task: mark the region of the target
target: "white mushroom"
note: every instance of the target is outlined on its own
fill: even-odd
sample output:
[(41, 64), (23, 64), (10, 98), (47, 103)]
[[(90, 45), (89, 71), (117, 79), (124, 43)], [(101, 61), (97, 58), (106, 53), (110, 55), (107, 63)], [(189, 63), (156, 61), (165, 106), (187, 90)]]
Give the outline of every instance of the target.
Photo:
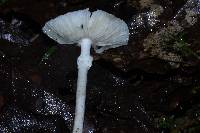
[(82, 133), (83, 127), (84, 116), (85, 108), (86, 89), (87, 79), (87, 75), (88, 71), (92, 65), (92, 60), (94, 59), (90, 55), (90, 49), (92, 45), (96, 53), (101, 53), (105, 50), (112, 48), (118, 47), (122, 45), (127, 45), (129, 37), (129, 32), (127, 24), (122, 20), (109, 13), (99, 10), (92, 12), (89, 11), (89, 9), (85, 9), (67, 13), (63, 15), (57, 17), (47, 22), (43, 28), (44, 33), (45, 33), (51, 38), (56, 41), (60, 44), (70, 44), (77, 43), (81, 48), (81, 53), (77, 60), (78, 68), (78, 75), (77, 86), (76, 99), (75, 120), (74, 122), (73, 133)]

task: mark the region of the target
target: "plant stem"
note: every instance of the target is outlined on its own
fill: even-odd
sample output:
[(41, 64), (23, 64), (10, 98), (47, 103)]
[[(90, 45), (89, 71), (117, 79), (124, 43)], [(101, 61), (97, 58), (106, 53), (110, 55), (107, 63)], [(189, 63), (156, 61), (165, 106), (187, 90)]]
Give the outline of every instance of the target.
[(87, 39), (82, 39), (79, 44), (80, 44), (81, 48), (81, 52), (80, 56), (79, 56), (77, 61), (78, 67), (78, 78), (77, 82), (76, 99), (75, 117), (73, 131), (73, 133), (82, 133), (83, 131), (83, 125), (84, 119), (85, 107), (86, 93), (87, 75), (88, 71), (90, 68), (91, 67), (93, 58), (90, 55), (90, 50), (92, 41), (91, 40), (86, 38)]

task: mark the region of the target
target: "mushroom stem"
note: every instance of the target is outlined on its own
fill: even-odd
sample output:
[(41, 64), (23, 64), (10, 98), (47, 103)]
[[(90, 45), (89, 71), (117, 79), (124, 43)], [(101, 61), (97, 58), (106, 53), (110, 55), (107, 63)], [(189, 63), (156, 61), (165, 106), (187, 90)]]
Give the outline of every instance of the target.
[(83, 38), (79, 43), (79, 44), (81, 47), (81, 53), (77, 60), (78, 70), (77, 91), (76, 89), (76, 100), (75, 117), (73, 131), (73, 133), (82, 133), (83, 131), (83, 124), (84, 120), (85, 106), (86, 93), (87, 75), (88, 71), (92, 65), (93, 58), (90, 55), (90, 50), (92, 42), (90, 39), (86, 38)]

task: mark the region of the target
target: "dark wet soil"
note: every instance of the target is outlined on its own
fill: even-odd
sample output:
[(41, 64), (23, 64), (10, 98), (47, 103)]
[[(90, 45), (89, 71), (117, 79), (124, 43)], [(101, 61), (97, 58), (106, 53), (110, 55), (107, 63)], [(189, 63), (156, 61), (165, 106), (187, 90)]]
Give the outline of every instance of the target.
[[(198, 57), (200, 50), (200, 42), (199, 37), (200, 33), (199, 16), (197, 16), (197, 23), (192, 26), (184, 28), (185, 40), (190, 44), (188, 52), (194, 51), (189, 54), (181, 55), (183, 59), (179, 63), (164, 59), (159, 56), (153, 56), (144, 51), (143, 43), (147, 36), (155, 33), (164, 27), (163, 24), (170, 22), (177, 13), (187, 2), (187, 0), (174, 1), (170, 0), (155, 0), (149, 5), (156, 4), (162, 6), (164, 10), (163, 14), (158, 17), (159, 23), (153, 25), (149, 25), (150, 21), (146, 20), (148, 11), (151, 10), (149, 6), (143, 8), (140, 4), (140, 0), (98, 0), (94, 1), (90, 0), (8, 0), (0, 3), (0, 132), (5, 133), (63, 133), (70, 132), (72, 127), (74, 114), (77, 73), (77, 69), (76, 60), (79, 55), (79, 47), (59, 45), (42, 33), (41, 29), (45, 22), (52, 18), (70, 11), (87, 8), (88, 6), (92, 10), (101, 9), (116, 15), (124, 20), (130, 25), (140, 13), (145, 21), (145, 25), (140, 25), (131, 32), (130, 40), (128, 45), (120, 48), (108, 50), (104, 54), (100, 55), (93, 53), (94, 59), (93, 65), (89, 72), (88, 78), (87, 91), (85, 127), (85, 133), (188, 133), (200, 133), (200, 104), (199, 100), (200, 92), (200, 62)], [(184, 53), (185, 51), (177, 52)]]

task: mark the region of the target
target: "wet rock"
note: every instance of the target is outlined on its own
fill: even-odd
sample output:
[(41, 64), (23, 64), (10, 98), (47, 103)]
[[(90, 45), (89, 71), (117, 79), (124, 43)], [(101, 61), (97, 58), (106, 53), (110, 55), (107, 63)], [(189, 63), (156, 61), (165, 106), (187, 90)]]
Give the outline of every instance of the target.
[[(73, 113), (74, 107), (66, 103), (71, 100), (63, 100), (63, 97), (57, 93), (56, 89), (53, 91), (40, 87), (36, 84), (34, 84), (17, 70), (13, 65), (11, 71), (2, 66), (6, 63), (2, 61), (1, 63), (2, 67), (0, 73), (2, 76), (0, 81), (6, 80), (2, 77), (6, 77), (6, 74), (10, 76), (11, 82), (4, 82), (3, 85), (8, 85), (3, 87), (4, 91), (3, 96), (8, 95), (8, 103), (6, 103), (6, 106), (10, 106), (10, 103), (16, 106), (11, 108), (15, 109), (11, 112), (15, 111), (15, 113), (10, 113), (6, 111), (10, 109), (10, 107), (6, 108), (4, 110), (2, 113), (2, 120), (1, 118), (2, 126), (2, 130), (6, 130), (14, 132), (25, 132), (26, 130), (35, 132), (40, 130), (40, 129), (45, 131), (48, 130), (48, 132), (55, 132), (55, 129), (48, 129), (48, 123), (45, 119), (49, 117), (56, 117), (60, 120), (58, 122), (50, 124), (52, 127), (56, 127), (61, 124), (65, 130), (69, 130), (72, 128), (73, 118)], [(93, 123), (86, 118), (85, 127), (85, 132), (93, 131), (94, 129)], [(23, 124), (23, 121), (30, 121), (30, 124)], [(13, 117), (17, 118), (14, 120), (7, 120)], [(17, 108), (23, 108), (23, 111), (21, 111)], [(58, 132), (63, 132), (62, 130)], [(56, 119), (51, 119), (54, 120)]]
[[(99, 128), (101, 127), (114, 129), (117, 127), (123, 128), (124, 126), (127, 128), (132, 128), (134, 124), (134, 126), (146, 132), (151, 128), (151, 117), (145, 110), (143, 103), (139, 97), (135, 95), (134, 94), (135, 89), (131, 88), (134, 86), (131, 86), (126, 78), (122, 76), (118, 73), (114, 71), (110, 72), (107, 70), (97, 62), (97, 64), (95, 63), (91, 69), (89, 73), (88, 82), (88, 89), (87, 93), (86, 107), (88, 111), (92, 110), (95, 112), (97, 112), (96, 117), (97, 123)], [(103, 132), (104, 129), (99, 129), (100, 131), (98, 132)], [(96, 77), (94, 81), (93, 77)], [(109, 131), (113, 131), (111, 130), (109, 129)]]
[[(1, 16), (0, 19), (0, 39), (2, 39), (15, 44), (24, 46), (31, 45), (31, 42), (35, 40), (37, 37), (37, 33), (36, 33), (39, 28), (38, 28), (39, 26), (35, 24), (33, 20), (29, 19), (27, 18), (29, 17), (24, 17), (23, 15), (12, 13), (10, 13), (5, 16)], [(32, 27), (32, 31), (30, 30)], [(34, 26), (34, 30), (33, 28)]]
[(63, 121), (62, 120), (55, 117), (49, 117), (36, 116), (32, 113), (29, 113), (24, 111), (13, 105), (8, 105), (10, 106), (5, 107), (0, 117), (0, 124), (1, 122), (0, 130), (1, 132), (8, 133), (12, 132), (15, 133), (21, 132), (22, 133), (30, 132), (34, 132), (41, 133), (39, 132), (55, 133), (68, 132), (64, 126), (65, 125), (60, 123), (64, 123), (59, 121)]
[(5, 101), (4, 97), (0, 94), (0, 113), (5, 103)]
[[(176, 1), (170, 0), (113, 0), (109, 1), (103, 0), (92, 1), (88, 0), (85, 1), (81, 0), (72, 1), (64, 0), (59, 1), (53, 0), (45, 1), (29, 1), (23, 0), (19, 1), (11, 0), (10, 4), (2, 6), (0, 9), (4, 14), (13, 10), (10, 15), (3, 15), (7, 18), (1, 16), (1, 24), (4, 28), (4, 35), (7, 31), (11, 35), (15, 29), (18, 34), (14, 39), (19, 38), (17, 43), (9, 41), (8, 38), (1, 38), (0, 57), (0, 93), (4, 98), (1, 108), (1, 116), (5, 116), (9, 121), (12, 116), (20, 120), (25, 119), (32, 122), (32, 129), (26, 125), (15, 122), (16, 126), (11, 127), (7, 120), (1, 118), (0, 130), (4, 132), (14, 131), (14, 127), (21, 127), (26, 126), (29, 132), (37, 132), (40, 128), (43, 132), (44, 126), (49, 127), (49, 132), (53, 132), (53, 128), (60, 132), (71, 129), (72, 117), (67, 114), (73, 115), (74, 110), (76, 81), (77, 77), (76, 60), (80, 49), (62, 46), (56, 46), (56, 43), (50, 40), (40, 33), (40, 25), (43, 25), (49, 19), (72, 10), (82, 9), (88, 7), (92, 10), (102, 9), (119, 17), (126, 21), (129, 25), (131, 35), (129, 45), (110, 50), (101, 55), (94, 54), (95, 60), (89, 74), (87, 89), (85, 132), (116, 133), (146, 133), (169, 132), (186, 131), (184, 132), (194, 131), (198, 132), (198, 115), (193, 117), (191, 114), (198, 114), (198, 108), (199, 102), (198, 98), (200, 93), (199, 88), (199, 45), (199, 0)], [(160, 124), (154, 126), (154, 122), (158, 117)], [(16, 11), (27, 15), (17, 15)], [(8, 113), (13, 110), (15, 114)], [(42, 124), (47, 121), (48, 125)], [(16, 24), (13, 18), (17, 19)], [(175, 35), (173, 40), (171, 35)], [(28, 40), (29, 44), (24, 43)], [(185, 113), (186, 110), (191, 113)], [(165, 129), (164, 126), (170, 126)], [(180, 44), (184, 44), (183, 48)], [(172, 125), (168, 124), (172, 121)]]
[(0, 89), (1, 87), (0, 94), (2, 95), (7, 94), (7, 88), (10, 88), (11, 78), (11, 72), (12, 68), (11, 63), (7, 60), (6, 59), (4, 55), (2, 56), (0, 56)]

